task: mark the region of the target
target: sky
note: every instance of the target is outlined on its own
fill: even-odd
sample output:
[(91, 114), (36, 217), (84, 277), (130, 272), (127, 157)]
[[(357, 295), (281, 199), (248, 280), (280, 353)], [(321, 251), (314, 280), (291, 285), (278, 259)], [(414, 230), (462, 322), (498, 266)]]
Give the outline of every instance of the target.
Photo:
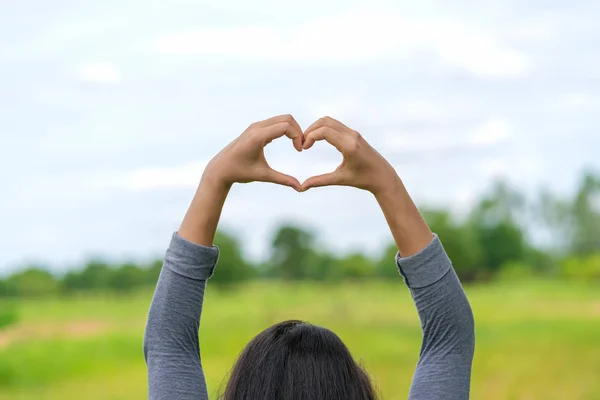
[[(596, 1), (400, 1), (365, 0), (288, 2), (269, 0), (206, 1), (178, 0), (165, 1), (111, 0), (100, 2), (26, 0), (6, 3), (0, 16), (0, 274), (34, 261), (61, 272), (93, 256), (142, 259), (162, 255), (183, 216), (208, 160), (253, 122), (289, 112), (305, 128), (321, 116), (331, 115), (358, 131), (393, 164), (419, 206), (448, 206), (457, 212), (467, 209), (494, 179), (502, 178), (529, 194), (544, 186), (565, 195), (573, 191), (583, 169), (600, 169), (600, 56), (600, 3)], [(319, 233), (319, 243), (343, 252), (358, 248), (375, 253), (392, 240), (377, 204), (370, 194), (348, 188), (322, 188), (299, 194), (288, 188), (258, 183), (234, 186), (225, 206), (221, 226), (236, 233), (250, 258), (265, 258), (271, 232), (280, 222), (299, 222)], [(334, 169), (342, 157), (322, 141), (308, 151), (297, 154), (289, 140), (280, 139), (265, 149), (270, 165), (299, 179)]]

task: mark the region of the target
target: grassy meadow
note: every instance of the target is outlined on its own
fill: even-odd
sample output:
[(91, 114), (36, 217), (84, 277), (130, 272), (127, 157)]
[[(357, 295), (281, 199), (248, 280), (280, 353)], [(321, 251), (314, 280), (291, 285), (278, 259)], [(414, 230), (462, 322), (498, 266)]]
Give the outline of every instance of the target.
[[(472, 399), (535, 400), (600, 400), (600, 287), (589, 284), (569, 284), (537, 281), (473, 286), (466, 288), (475, 313), (477, 342), (472, 385)], [(333, 285), (268, 283), (264, 282), (248, 284), (235, 291), (220, 290), (208, 285), (201, 330), (201, 348), (209, 389), (214, 398), (238, 353), (255, 334), (273, 323), (287, 319), (303, 319), (326, 326), (337, 332), (371, 374), (379, 389), (383, 399), (406, 399), (421, 340), (419, 322), (407, 289), (398, 278), (397, 282)], [(147, 291), (131, 296), (64, 298), (20, 301), (17, 305), (20, 319), (18, 323), (0, 331), (0, 400), (59, 399), (113, 400), (147, 398), (146, 371), (142, 353), (142, 338), (146, 315), (152, 293)]]

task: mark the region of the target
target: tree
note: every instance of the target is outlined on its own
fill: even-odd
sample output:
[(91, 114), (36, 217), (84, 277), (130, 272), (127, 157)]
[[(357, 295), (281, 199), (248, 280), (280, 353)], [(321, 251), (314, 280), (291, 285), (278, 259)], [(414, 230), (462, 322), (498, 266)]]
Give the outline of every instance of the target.
[(217, 267), (210, 281), (219, 284), (229, 284), (244, 281), (252, 278), (257, 275), (257, 271), (244, 259), (239, 242), (234, 236), (223, 231), (218, 231), (215, 237), (215, 244), (219, 249), (219, 258)]
[(577, 280), (583, 280), (593, 282), (600, 282), (600, 253), (581, 256), (575, 256), (562, 260), (559, 271), (561, 276), (568, 279)]
[(145, 271), (146, 276), (145, 281), (148, 285), (156, 285), (161, 272), (164, 260), (162, 259), (156, 259), (150, 263), (147, 267)]
[(57, 291), (59, 286), (57, 281), (53, 275), (45, 269), (37, 266), (30, 266), (25, 270), (15, 274), (6, 280), (6, 286), (11, 288), (17, 296), (27, 296), (38, 297), (55, 294)]
[(539, 223), (549, 234), (550, 244), (553, 249), (558, 249), (555, 255), (564, 256), (571, 253), (577, 256), (587, 256), (600, 251), (600, 175), (588, 172), (583, 175), (576, 193), (572, 198), (558, 197), (547, 189), (542, 190), (538, 197), (536, 204), (536, 215)]
[(110, 271), (110, 275), (107, 283), (109, 288), (119, 292), (130, 292), (136, 288), (142, 286), (145, 282), (145, 271), (135, 264), (133, 263), (126, 263)]
[(340, 260), (332, 253), (326, 250), (324, 251), (310, 251), (310, 254), (307, 256), (304, 269), (304, 278), (320, 281), (340, 281), (343, 277), (341, 274), (341, 268), (339, 264)]
[(560, 254), (568, 251), (573, 233), (571, 205), (569, 200), (559, 198), (547, 188), (543, 188), (540, 192), (535, 202), (533, 203), (532, 212), (535, 221), (546, 234), (546, 238), (547, 246), (556, 254)]
[(8, 303), (4, 300), (3, 306), (0, 310), (0, 330), (11, 325), (15, 324), (19, 319), (19, 315), (16, 307), (14, 303)]
[(497, 272), (503, 264), (518, 262), (524, 260), (528, 246), (523, 229), (517, 221), (525, 221), (525, 200), (522, 194), (509, 187), (507, 183), (500, 181), (495, 183), (490, 193), (480, 201), (471, 214), (468, 223), (469, 228), (474, 235), (482, 253), (482, 265), (491, 273)]
[(464, 281), (468, 281), (476, 279), (482, 275), (481, 271), (484, 261), (481, 243), (477, 237), (477, 233), (473, 226), (466, 223), (460, 223), (454, 220), (448, 211), (444, 210), (430, 210), (422, 212), (432, 231), (438, 235), (459, 277)]
[(271, 268), (274, 275), (281, 278), (291, 280), (302, 279), (308, 277), (309, 265), (310, 261), (314, 259), (314, 237), (313, 233), (296, 226), (290, 225), (282, 225), (276, 232), (272, 240), (272, 245)]
[(103, 290), (108, 288), (112, 273), (110, 266), (104, 261), (97, 259), (89, 260), (81, 271), (73, 271), (66, 274), (61, 282), (66, 291), (99, 290)]
[(570, 248), (571, 252), (577, 255), (589, 255), (594, 253), (600, 251), (600, 177), (589, 172), (584, 175), (572, 206), (573, 226), (573, 235)]
[(0, 280), (0, 297), (11, 297), (17, 295), (17, 291), (13, 284), (10, 281), (6, 280)]
[(376, 268), (374, 262), (362, 253), (353, 253), (339, 260), (339, 266), (341, 275), (345, 278), (356, 279), (366, 279), (374, 276)]
[(376, 276), (386, 279), (396, 279), (400, 276), (399, 271), (397, 267), (395, 262), (395, 258), (398, 252), (397, 247), (395, 243), (390, 243), (384, 250), (380, 258), (375, 266), (375, 272)]
[(509, 222), (503, 222), (492, 226), (477, 226), (477, 233), (481, 247), (483, 250), (483, 265), (493, 272), (497, 272), (504, 264), (517, 262), (525, 259), (526, 247), (523, 233), (516, 225)]

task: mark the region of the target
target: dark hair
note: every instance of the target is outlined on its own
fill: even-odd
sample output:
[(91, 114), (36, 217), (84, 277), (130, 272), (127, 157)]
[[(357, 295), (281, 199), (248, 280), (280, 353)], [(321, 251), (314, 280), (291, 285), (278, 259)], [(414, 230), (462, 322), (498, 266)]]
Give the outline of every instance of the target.
[(225, 400), (376, 400), (376, 395), (367, 373), (353, 359), (348, 349), (337, 335), (328, 329), (300, 321), (292, 320), (276, 324), (257, 335), (243, 350), (233, 368), (223, 396)]

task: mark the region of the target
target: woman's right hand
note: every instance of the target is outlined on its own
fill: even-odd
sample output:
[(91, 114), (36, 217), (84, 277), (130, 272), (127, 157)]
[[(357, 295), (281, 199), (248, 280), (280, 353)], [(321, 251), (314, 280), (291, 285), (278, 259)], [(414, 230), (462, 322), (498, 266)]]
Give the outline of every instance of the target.
[(242, 134), (227, 146), (210, 161), (205, 170), (203, 178), (224, 187), (229, 187), (234, 183), (246, 183), (256, 181), (269, 182), (291, 187), (298, 191), (302, 189), (300, 184), (296, 178), (282, 173), (271, 168), (268, 164), (264, 154), (264, 147), (273, 140), (284, 135), (291, 139), (296, 150), (302, 151), (303, 134), (299, 125), (291, 115), (282, 115), (251, 124)]
[(234, 183), (239, 182), (243, 183), (255, 181), (271, 182), (291, 187), (298, 191), (302, 190), (300, 183), (295, 178), (272, 169), (268, 164), (264, 154), (264, 147), (273, 140), (285, 135), (291, 139), (297, 151), (302, 151), (303, 136), (300, 128), (291, 115), (283, 115), (252, 124), (237, 138), (227, 146), (208, 163), (197, 190), (178, 232), (181, 237), (191, 242), (205, 246), (212, 246), (221, 212), (230, 188)]
[(330, 117), (323, 117), (314, 123), (305, 131), (303, 149), (309, 149), (317, 140), (325, 140), (336, 148), (343, 156), (343, 161), (333, 172), (308, 178), (303, 184), (303, 190), (307, 190), (313, 187), (317, 187), (335, 185), (350, 186), (369, 191), (377, 197), (387, 191), (397, 189), (401, 182), (394, 168), (372, 147), (366, 141), (358, 132)]

